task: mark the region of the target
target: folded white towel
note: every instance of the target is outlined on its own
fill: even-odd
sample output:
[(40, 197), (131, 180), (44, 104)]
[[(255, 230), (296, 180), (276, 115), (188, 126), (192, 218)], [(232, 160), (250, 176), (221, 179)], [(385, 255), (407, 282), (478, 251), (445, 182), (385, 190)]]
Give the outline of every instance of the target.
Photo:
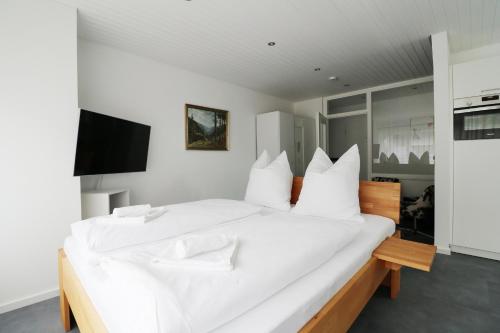
[(167, 268), (184, 269), (193, 270), (216, 271), (230, 271), (234, 269), (234, 261), (236, 256), (238, 245), (238, 241), (236, 237), (230, 237), (227, 246), (213, 251), (207, 252), (185, 259), (178, 259), (175, 249), (175, 245), (168, 247), (158, 255), (153, 257), (151, 262), (154, 264), (159, 264)]
[(97, 223), (120, 224), (143, 224), (151, 221), (159, 217), (164, 214), (168, 209), (165, 206), (152, 208), (144, 215), (140, 216), (130, 216), (118, 217), (114, 215), (99, 217), (96, 220)]
[(221, 249), (229, 244), (231, 240), (227, 235), (221, 234), (216, 235), (196, 235), (187, 237), (176, 241), (175, 249), (177, 258), (182, 259), (192, 257), (201, 254)]
[(114, 208), (112, 216), (116, 217), (139, 217), (147, 215), (151, 209), (151, 205), (147, 204), (143, 205), (138, 205), (123, 207), (118, 208)]

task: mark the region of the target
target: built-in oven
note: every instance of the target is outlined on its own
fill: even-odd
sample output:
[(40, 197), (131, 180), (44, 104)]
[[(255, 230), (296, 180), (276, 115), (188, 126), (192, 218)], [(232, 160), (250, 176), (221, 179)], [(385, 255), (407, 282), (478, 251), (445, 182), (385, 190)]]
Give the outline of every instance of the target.
[(495, 94), (493, 95), (477, 96), (473, 97), (456, 99), (454, 101), (454, 140), (471, 140), (494, 139), (500, 139), (500, 95)]

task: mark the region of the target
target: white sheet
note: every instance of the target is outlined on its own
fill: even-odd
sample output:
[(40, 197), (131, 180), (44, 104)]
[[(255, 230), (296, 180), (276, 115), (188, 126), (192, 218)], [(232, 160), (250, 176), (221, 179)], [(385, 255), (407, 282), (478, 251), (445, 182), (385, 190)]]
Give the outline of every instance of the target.
[[(370, 257), (373, 250), (381, 241), (394, 232), (394, 223), (387, 219), (375, 216), (365, 215), (366, 222), (362, 224), (362, 230), (353, 242), (320, 267), (280, 291), (254, 308), (223, 326), (213, 330), (217, 332), (290, 332), (299, 330), (345, 283)], [(91, 266), (81, 259), (78, 243), (70, 236), (65, 243), (65, 249), (69, 259), (76, 270), (86, 290), (105, 323), (111, 333), (116, 332), (119, 327), (122, 316), (116, 316), (117, 311), (122, 313), (122, 308), (128, 305), (117, 302), (110, 287), (110, 282), (99, 267)]]
[(165, 248), (171, 246), (176, 240), (168, 240), (152, 245), (144, 245), (140, 250), (114, 255), (112, 260), (107, 260), (101, 265), (112, 280), (121, 283), (116, 284), (119, 296), (136, 288), (149, 289), (143, 293), (144, 297), (136, 297), (132, 300), (124, 297), (123, 301), (133, 301), (136, 305), (135, 310), (124, 317), (124, 324), (128, 327), (137, 322), (136, 317), (149, 318), (141, 327), (142, 333), (159, 333), (204, 332), (214, 329), (247, 311), (297, 279), (318, 267), (353, 240), (359, 231), (359, 225), (328, 219), (283, 213), (277, 213), (266, 216), (255, 215), (239, 221), (214, 228), (210, 232), (203, 231), (198, 235), (211, 235), (222, 233), (237, 236), (239, 243), (238, 253), (235, 258), (234, 270), (230, 272), (193, 271), (188, 269), (173, 268), (165, 265), (151, 263)]
[(262, 207), (240, 201), (223, 199), (211, 199), (165, 206), (167, 212), (154, 220), (145, 224), (124, 224), (98, 223), (99, 217), (81, 221), (71, 224), (72, 234), (89, 253), (110, 251), (134, 245), (152, 242), (220, 224), (239, 219), (258, 213)]
[(296, 281), (267, 300), (239, 317), (213, 331), (219, 333), (230, 333), (234, 332), (243, 333), (263, 332), (284, 333), (296, 332), (306, 324), (350, 279), (371, 257), (373, 250), (385, 239), (393, 234), (395, 230), (395, 225), (393, 221), (384, 217), (366, 214), (362, 214), (365, 221), (362, 225), (361, 231), (353, 242), (340, 251), (331, 259), (314, 271)]

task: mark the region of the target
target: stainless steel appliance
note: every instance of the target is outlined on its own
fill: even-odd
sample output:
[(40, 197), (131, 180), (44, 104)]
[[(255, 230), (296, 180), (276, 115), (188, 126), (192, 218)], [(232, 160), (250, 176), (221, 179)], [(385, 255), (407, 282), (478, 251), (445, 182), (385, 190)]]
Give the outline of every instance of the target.
[(471, 140), (494, 139), (500, 139), (500, 94), (477, 96), (465, 98), (459, 98), (454, 100), (454, 140)]

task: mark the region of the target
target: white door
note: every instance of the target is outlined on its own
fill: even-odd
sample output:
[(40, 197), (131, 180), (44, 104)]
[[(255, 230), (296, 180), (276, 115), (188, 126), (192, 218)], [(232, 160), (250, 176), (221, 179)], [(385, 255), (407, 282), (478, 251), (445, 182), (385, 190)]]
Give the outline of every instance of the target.
[(316, 120), (317, 146), (324, 150), (328, 155), (328, 119), (322, 114), (318, 112), (316, 116)]
[(294, 133), (295, 137), (295, 175), (298, 176), (303, 176), (305, 172), (304, 157), (304, 129), (303, 125), (297, 125), (296, 124)]

